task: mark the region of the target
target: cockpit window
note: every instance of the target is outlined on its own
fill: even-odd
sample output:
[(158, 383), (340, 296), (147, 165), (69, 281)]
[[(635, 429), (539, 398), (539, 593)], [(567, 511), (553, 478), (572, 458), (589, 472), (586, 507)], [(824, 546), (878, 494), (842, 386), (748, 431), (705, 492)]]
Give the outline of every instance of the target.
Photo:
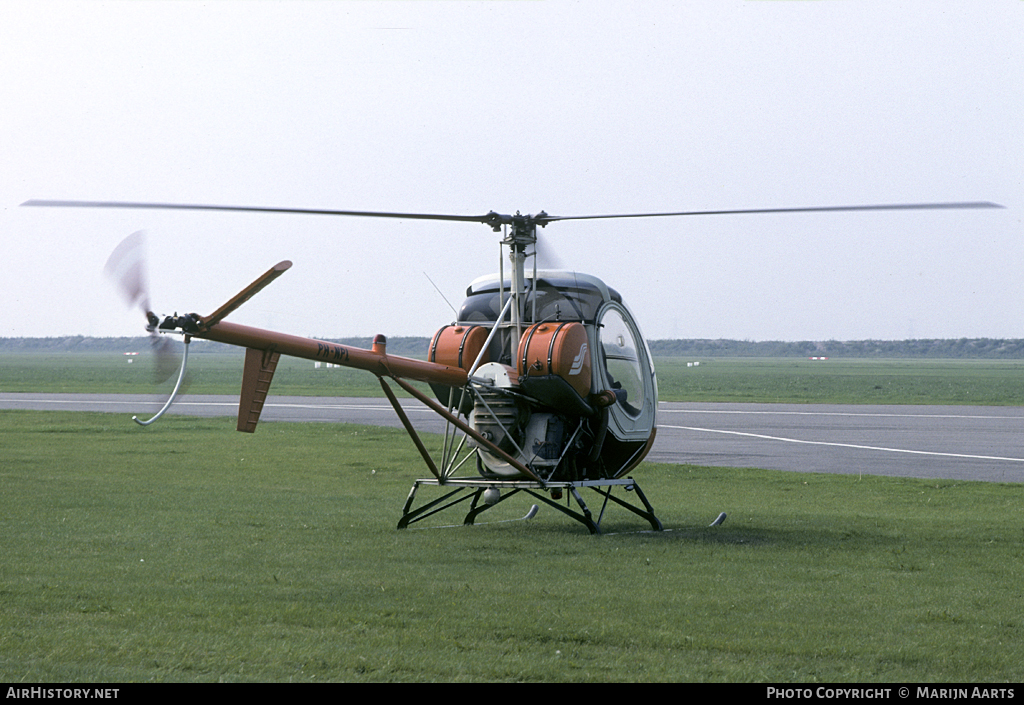
[(619, 310), (611, 308), (604, 313), (600, 322), (599, 332), (603, 361), (609, 382), (619, 397), (620, 404), (628, 414), (635, 417), (641, 413), (644, 400), (643, 378), (637, 341), (630, 327)]
[(498, 292), (484, 292), (471, 295), (463, 302), (458, 314), (458, 322), (463, 323), (483, 323), (496, 321), (502, 307)]
[[(522, 321), (529, 323), (547, 321), (569, 321), (592, 322), (604, 300), (601, 291), (585, 282), (569, 280), (554, 280), (546, 279), (537, 279), (536, 288), (532, 288), (525, 301)], [(494, 284), (470, 293), (460, 309), (458, 320), (463, 323), (479, 323), (494, 322), (501, 311), (502, 305), (498, 285)], [(509, 283), (505, 282), (504, 293), (507, 300), (509, 293)]]

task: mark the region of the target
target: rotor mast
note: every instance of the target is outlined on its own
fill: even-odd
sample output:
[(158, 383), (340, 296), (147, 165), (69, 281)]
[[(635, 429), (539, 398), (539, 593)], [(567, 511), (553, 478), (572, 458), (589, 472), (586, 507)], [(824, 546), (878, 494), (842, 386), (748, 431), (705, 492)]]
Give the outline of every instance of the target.
[(513, 216), (500, 216), (494, 220), (508, 226), (507, 233), (500, 243), (509, 248), (509, 257), (511, 265), (511, 278), (510, 295), (512, 299), (510, 328), (515, 332), (509, 338), (509, 360), (515, 360), (519, 342), (522, 337), (526, 295), (526, 260), (529, 255), (527, 247), (532, 246), (535, 254), (537, 238), (537, 225), (546, 226), (547, 213), (542, 211), (535, 216), (522, 215), (518, 212)]

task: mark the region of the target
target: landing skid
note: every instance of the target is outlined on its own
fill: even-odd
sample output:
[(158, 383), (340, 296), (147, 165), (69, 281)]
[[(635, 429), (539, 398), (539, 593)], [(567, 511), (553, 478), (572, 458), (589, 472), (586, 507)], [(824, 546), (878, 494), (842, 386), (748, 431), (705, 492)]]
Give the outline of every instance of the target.
[[(480, 514), (521, 492), (528, 495), (585, 525), (592, 534), (601, 534), (600, 525), (609, 500), (648, 521), (654, 531), (662, 531), (663, 526), (637, 483), (631, 478), (542, 483), (526, 480), (446, 479), (427, 478), (416, 480), (411, 489), (397, 528), (401, 529), (471, 499), (469, 509), (463, 521), (464, 525), (472, 525)], [(425, 485), (449, 490), (440, 497), (413, 509), (418, 489)], [(596, 522), (581, 493), (580, 489), (589, 489), (604, 497)], [(612, 494), (613, 488), (621, 487), (626, 492), (634, 492), (643, 507), (628, 502)], [(482, 501), (484, 492), (489, 489), (501, 490), (500, 498), (492, 504)], [(564, 505), (551, 497), (551, 491), (560, 491), (567, 497)], [(576, 501), (580, 511), (575, 510), (569, 501), (569, 496)]]

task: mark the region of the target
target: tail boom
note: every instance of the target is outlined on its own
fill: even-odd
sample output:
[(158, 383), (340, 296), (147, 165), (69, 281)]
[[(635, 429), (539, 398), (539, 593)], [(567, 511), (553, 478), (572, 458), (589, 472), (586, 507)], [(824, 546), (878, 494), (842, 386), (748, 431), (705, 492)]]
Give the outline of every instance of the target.
[(336, 343), (286, 334), (228, 322), (220, 321), (209, 327), (200, 324), (198, 332), (189, 334), (193, 337), (283, 355), (324, 362), (367, 371), (379, 376), (400, 377), (409, 380), (460, 387), (469, 381), (466, 371), (457, 367), (404, 357), (386, 355), (384, 336), (378, 336), (371, 350), (362, 349)]

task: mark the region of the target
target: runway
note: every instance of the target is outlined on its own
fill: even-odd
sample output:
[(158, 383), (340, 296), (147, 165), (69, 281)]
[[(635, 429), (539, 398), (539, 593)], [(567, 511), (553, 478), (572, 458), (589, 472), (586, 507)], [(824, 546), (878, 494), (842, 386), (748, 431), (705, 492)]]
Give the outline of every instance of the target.
[(869, 474), (924, 478), (1010, 482), (1024, 482), (1024, 407), (995, 407), (729, 404), (668, 404), (659, 409), (657, 442), (648, 457), (649, 461), (846, 474)]
[[(795, 471), (1024, 483), (1024, 407), (899, 406), (671, 403), (660, 403), (656, 442), (647, 459), (653, 462), (730, 467), (751, 467)], [(386, 400), (371, 398), (299, 397), (270, 397), (265, 407), (260, 424), (278, 421), (344, 422), (399, 427), (400, 423)], [(146, 420), (164, 404), (164, 398), (147, 395), (0, 394), (0, 409), (43, 409), (121, 413), (129, 425), (132, 414)], [(167, 413), (198, 416), (236, 416), (238, 402), (235, 396), (182, 396)], [(415, 401), (405, 400), (403, 406), (417, 428), (425, 432), (443, 432), (444, 421)]]

